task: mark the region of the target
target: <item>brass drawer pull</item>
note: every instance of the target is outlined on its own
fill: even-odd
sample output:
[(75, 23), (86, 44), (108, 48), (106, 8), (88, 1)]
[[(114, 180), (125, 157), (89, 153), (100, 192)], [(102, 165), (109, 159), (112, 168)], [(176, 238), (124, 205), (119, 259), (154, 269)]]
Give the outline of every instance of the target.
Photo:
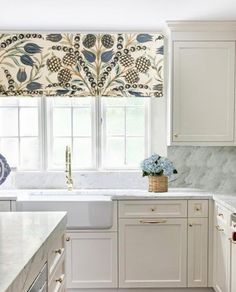
[(140, 220), (140, 223), (143, 224), (160, 224), (167, 223), (167, 220)]
[(221, 213), (219, 213), (218, 216), (223, 218), (225, 216)]
[(222, 228), (221, 229), (219, 225), (216, 225), (215, 227), (217, 230), (222, 232), (223, 231), (225, 230)]

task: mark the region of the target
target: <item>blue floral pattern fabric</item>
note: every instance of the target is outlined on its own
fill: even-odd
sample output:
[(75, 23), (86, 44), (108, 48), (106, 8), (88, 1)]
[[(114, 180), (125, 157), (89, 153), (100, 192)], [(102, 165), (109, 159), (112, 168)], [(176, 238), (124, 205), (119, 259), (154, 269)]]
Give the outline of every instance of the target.
[(115, 34), (107, 33), (102, 34), (84, 33), (51, 33), (47, 34), (35, 33), (29, 33), (9, 34), (0, 34), (0, 96), (67, 96), (82, 97), (86, 96), (133, 97), (163, 97), (163, 68), (164, 38), (161, 34), (139, 33), (119, 33)]

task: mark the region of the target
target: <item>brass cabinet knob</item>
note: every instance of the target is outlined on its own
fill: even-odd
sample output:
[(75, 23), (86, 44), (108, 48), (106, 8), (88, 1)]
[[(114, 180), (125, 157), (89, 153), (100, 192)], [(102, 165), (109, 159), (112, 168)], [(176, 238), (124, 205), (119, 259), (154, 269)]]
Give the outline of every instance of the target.
[(66, 241), (69, 242), (70, 241), (70, 237), (66, 237)]
[(195, 210), (197, 211), (200, 211), (201, 209), (197, 207), (196, 208)]
[(174, 137), (177, 138), (178, 136), (177, 132), (175, 135), (174, 133)]
[(55, 253), (57, 253), (61, 255), (63, 250), (62, 249), (62, 248), (55, 250)]
[(154, 207), (152, 207), (151, 210), (153, 212), (157, 209)]
[(62, 283), (63, 281), (62, 277), (59, 278), (55, 280), (55, 281), (59, 283)]
[(194, 225), (190, 223), (189, 226), (190, 227), (192, 227)]

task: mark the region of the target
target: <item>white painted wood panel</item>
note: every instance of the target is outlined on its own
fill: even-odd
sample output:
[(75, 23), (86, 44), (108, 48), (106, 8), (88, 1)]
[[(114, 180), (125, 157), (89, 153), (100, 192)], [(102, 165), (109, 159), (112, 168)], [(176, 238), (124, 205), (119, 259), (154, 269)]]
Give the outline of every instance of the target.
[(229, 220), (230, 216), (230, 212), (224, 208), (216, 204), (215, 210), (214, 221), (215, 228), (214, 233), (214, 247), (213, 270), (213, 278), (214, 288), (216, 292), (230, 292), (230, 247), (229, 234), (228, 230), (230, 225)]
[(119, 201), (119, 218), (136, 218), (143, 217), (141, 218), (150, 217), (154, 218), (157, 217), (187, 217), (187, 200), (157, 200), (153, 201), (145, 200), (140, 201)]
[(208, 279), (208, 218), (189, 218), (188, 221), (188, 287), (207, 287)]
[(146, 218), (142, 219), (120, 219), (119, 224), (119, 288), (126, 288), (169, 287), (186, 287), (187, 261), (187, 219), (173, 218), (169, 219), (149, 219)]
[(172, 141), (177, 143), (180, 142), (234, 142), (234, 103), (235, 95), (234, 91), (235, 81), (235, 42), (222, 42), (210, 41), (206, 42), (196, 41), (186, 42), (181, 41), (174, 42), (173, 65), (173, 78), (172, 123)]
[(68, 275), (67, 280), (67, 288), (110, 288), (117, 287), (117, 233), (83, 233), (76, 232), (66, 234), (70, 239), (67, 243), (67, 271)]

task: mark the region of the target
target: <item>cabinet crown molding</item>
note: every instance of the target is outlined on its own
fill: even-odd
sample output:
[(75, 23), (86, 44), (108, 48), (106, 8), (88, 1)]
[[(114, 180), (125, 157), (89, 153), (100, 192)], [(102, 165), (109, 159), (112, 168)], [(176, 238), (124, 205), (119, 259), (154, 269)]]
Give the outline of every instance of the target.
[(166, 21), (168, 29), (172, 32), (187, 32), (191, 31), (200, 32), (212, 31), (219, 32), (228, 31), (232, 31), (236, 32), (236, 21)]

